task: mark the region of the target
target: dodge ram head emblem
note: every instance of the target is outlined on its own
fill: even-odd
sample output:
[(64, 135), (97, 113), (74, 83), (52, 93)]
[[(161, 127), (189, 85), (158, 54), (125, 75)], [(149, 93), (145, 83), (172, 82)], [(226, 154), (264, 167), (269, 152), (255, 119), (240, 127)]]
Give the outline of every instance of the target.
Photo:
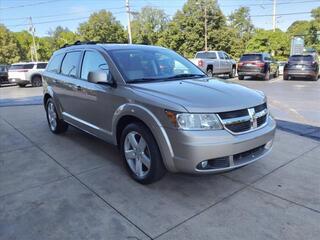
[(256, 113), (254, 108), (249, 108), (248, 111), (250, 117), (251, 129), (253, 129), (257, 128), (257, 122)]

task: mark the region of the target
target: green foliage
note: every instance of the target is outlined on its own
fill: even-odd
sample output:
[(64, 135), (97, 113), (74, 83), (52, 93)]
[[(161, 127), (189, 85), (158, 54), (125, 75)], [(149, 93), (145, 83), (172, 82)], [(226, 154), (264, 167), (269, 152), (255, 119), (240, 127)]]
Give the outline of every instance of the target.
[(120, 23), (120, 22), (116, 20), (112, 13), (104, 10), (92, 14), (87, 22), (80, 24), (78, 31), (82, 39), (87, 41), (110, 42), (126, 42), (127, 38), (124, 29)]
[(177, 11), (171, 22), (169, 23), (168, 27), (163, 33), (161, 38), (159, 39), (158, 44), (172, 49), (187, 57), (192, 57), (197, 51), (204, 50), (204, 35), (205, 21), (204, 12), (206, 8), (207, 14), (208, 38), (208, 46), (215, 41), (216, 37), (211, 33), (216, 30), (220, 29), (226, 25), (226, 20), (217, 3), (215, 0), (188, 0), (184, 5), (182, 11)]
[(15, 38), (14, 34), (9, 31), (4, 25), (0, 25), (0, 63), (3, 64), (10, 64), (16, 62), (20, 60), (20, 58), (17, 39)]
[(320, 7), (318, 7), (316, 8), (311, 11), (311, 15), (314, 19), (316, 21), (320, 21)]
[(135, 15), (131, 24), (132, 30), (132, 37), (134, 43), (145, 44), (155, 45), (159, 39), (161, 32), (165, 30), (167, 26), (168, 22), (168, 17), (163, 10), (151, 7), (145, 7), (141, 9), (141, 12)]
[(20, 59), (20, 61), (27, 61), (31, 59), (31, 52), (32, 40), (32, 36), (29, 32), (25, 31), (23, 31), (19, 32), (13, 33), (18, 43), (18, 48)]
[(251, 21), (250, 16), (250, 12), (249, 8), (245, 7), (240, 7), (240, 8), (231, 13), (229, 17), (228, 18), (231, 27), (236, 29), (238, 32), (240, 38), (244, 37), (244, 35), (250, 34), (253, 32), (254, 28), (254, 26)]
[(274, 32), (272, 30), (268, 30), (258, 29), (252, 38), (252, 39), (249, 40), (248, 45), (246, 49), (249, 52), (265, 52), (270, 53), (278, 60), (283, 60), (287, 59), (290, 53), (290, 39), (288, 35), (284, 32), (278, 29)]

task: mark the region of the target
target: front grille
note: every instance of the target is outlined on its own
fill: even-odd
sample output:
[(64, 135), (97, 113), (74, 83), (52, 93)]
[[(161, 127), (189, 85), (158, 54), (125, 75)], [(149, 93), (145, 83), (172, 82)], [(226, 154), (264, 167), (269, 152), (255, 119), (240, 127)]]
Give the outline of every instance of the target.
[[(264, 125), (266, 123), (267, 119), (267, 105), (268, 104), (264, 103), (263, 104), (255, 106), (250, 109), (242, 109), (233, 111), (225, 112), (218, 113), (219, 116), (225, 128), (232, 132), (233, 133), (239, 133), (246, 132)], [(254, 113), (251, 117), (249, 114), (249, 110)]]
[(251, 129), (251, 123), (250, 121), (247, 121), (243, 122), (231, 124), (226, 125), (227, 128), (231, 131), (236, 133), (243, 132), (247, 131)]

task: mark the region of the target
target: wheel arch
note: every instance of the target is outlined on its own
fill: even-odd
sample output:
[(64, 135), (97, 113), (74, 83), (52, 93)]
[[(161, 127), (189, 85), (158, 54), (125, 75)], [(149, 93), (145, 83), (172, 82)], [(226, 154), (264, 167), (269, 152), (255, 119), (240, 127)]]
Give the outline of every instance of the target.
[(165, 167), (169, 170), (174, 172), (177, 171), (173, 161), (173, 151), (169, 139), (165, 130), (162, 126), (160, 122), (154, 114), (148, 109), (142, 106), (135, 104), (130, 103), (122, 105), (116, 110), (112, 121), (113, 143), (119, 146), (119, 142), (122, 130), (129, 124), (133, 122), (138, 122), (142, 123), (149, 129), (156, 141), (160, 150)]

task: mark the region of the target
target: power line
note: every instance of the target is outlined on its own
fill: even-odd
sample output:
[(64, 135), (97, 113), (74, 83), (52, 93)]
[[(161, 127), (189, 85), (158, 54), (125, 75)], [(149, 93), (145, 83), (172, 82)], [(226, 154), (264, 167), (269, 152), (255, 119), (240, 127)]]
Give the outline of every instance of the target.
[[(53, 20), (38, 22), (32, 23), (35, 25), (50, 23), (61, 22), (63, 22), (77, 20), (84, 20), (89, 18), (91, 16), (87, 16), (85, 17), (69, 18), (65, 19)], [(13, 27), (26, 26), (30, 24), (17, 24), (15, 25), (9, 25), (6, 27)], [(122, 12), (116, 12), (112, 14), (121, 14), (126, 12), (124, 11), (120, 11)]]
[[(62, 13), (58, 14), (49, 15), (33, 16), (33, 19), (38, 19), (54, 17), (70, 15), (82, 14), (83, 13), (91, 13), (102, 10), (104, 9), (92, 9), (94, 10), (85, 11), (69, 12)], [(28, 17), (18, 17), (16, 18), (11, 18), (1, 19), (2, 22), (7, 21), (18, 20), (22, 20), (30, 18)], [(126, 7), (118, 7), (114, 8), (110, 8), (104, 10), (110, 11), (109, 10), (123, 9)]]
[(63, 0), (49, 0), (47, 1), (38, 2), (27, 4), (26, 4), (15, 6), (4, 7), (0, 8), (0, 10), (6, 10), (19, 8), (33, 6), (41, 5), (54, 2), (61, 1)]
[[(312, 12), (308, 11), (310, 12), (297, 12), (289, 13), (275, 14), (278, 16), (295, 15), (309, 14)], [(252, 15), (249, 17), (266, 17), (273, 16), (273, 14), (267, 14), (263, 15)]]

